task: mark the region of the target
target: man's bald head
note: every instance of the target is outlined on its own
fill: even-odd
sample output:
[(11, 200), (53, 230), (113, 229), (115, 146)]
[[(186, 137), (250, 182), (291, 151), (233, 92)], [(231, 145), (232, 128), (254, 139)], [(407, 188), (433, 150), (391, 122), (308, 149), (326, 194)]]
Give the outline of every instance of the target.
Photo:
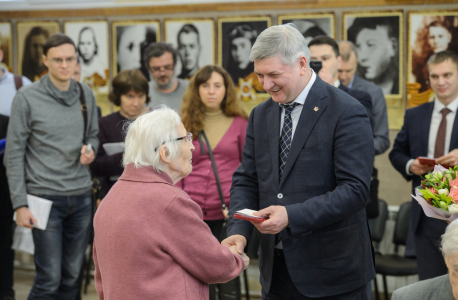
[(340, 54), (342, 58), (342, 62), (341, 66), (338, 71), (338, 77), (341, 83), (348, 87), (352, 81), (357, 68), (358, 62), (357, 54), (355, 45), (349, 41), (340, 41), (339, 44), (339, 48)]

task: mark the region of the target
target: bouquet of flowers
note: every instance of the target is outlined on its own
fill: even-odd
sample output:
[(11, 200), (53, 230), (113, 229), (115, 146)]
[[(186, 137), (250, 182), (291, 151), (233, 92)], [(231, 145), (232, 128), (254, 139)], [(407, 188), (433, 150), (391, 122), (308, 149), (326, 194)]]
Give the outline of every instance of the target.
[(458, 166), (447, 169), (439, 165), (436, 165), (433, 171), (422, 178), (421, 187), (416, 188), (416, 196), (412, 195), (419, 203), (422, 206), (423, 210), (428, 217), (451, 221), (458, 218)]

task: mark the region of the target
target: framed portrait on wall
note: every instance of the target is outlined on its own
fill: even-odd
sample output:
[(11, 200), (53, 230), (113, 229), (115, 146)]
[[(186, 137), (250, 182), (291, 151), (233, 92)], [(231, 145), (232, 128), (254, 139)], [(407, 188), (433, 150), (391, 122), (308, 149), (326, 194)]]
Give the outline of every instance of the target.
[(140, 69), (149, 82), (149, 72), (143, 62), (143, 57), (144, 51), (150, 44), (161, 40), (160, 35), (160, 21), (112, 21), (112, 28), (113, 70), (113, 77), (123, 70), (134, 69)]
[(69, 21), (64, 23), (64, 31), (75, 43), (77, 49), (77, 53), (81, 67), (81, 80), (93, 87), (100, 87), (105, 86), (109, 77), (108, 56), (109, 58), (108, 47), (108, 25), (106, 21), (97, 21)]
[(50, 21), (45, 22), (17, 22), (17, 33), (18, 53), (17, 57), (18, 65), (18, 74), (21, 74), (34, 82), (47, 73), (47, 68), (43, 63), (42, 59), (43, 51), (43, 45), (47, 38), (60, 31), (60, 27), (58, 22)]
[(390, 129), (400, 129), (402, 126), (404, 109), (403, 98), (403, 20), (403, 11), (391, 11), (389, 12), (370, 12), (344, 13), (343, 18), (343, 34), (344, 40), (348, 40), (354, 43), (356, 47), (358, 59), (358, 64), (356, 75), (374, 83), (381, 88), (387, 102), (388, 120)]
[(421, 12), (409, 12), (408, 17), (408, 36), (407, 63), (407, 84), (408, 90), (407, 107), (413, 107), (424, 103), (433, 99), (433, 93), (430, 85), (427, 64), (428, 59), (435, 53), (447, 50), (453, 51), (458, 54), (458, 11), (425, 11)]
[(13, 62), (12, 40), (12, 36), (11, 25), (9, 22), (0, 22), (0, 49), (2, 50), (3, 54), (3, 58), (0, 62), (1, 63), (5, 66), (8, 71), (12, 72)]
[(257, 37), (262, 31), (271, 26), (271, 16), (254, 16), (252, 17), (222, 18), (218, 18), (218, 63), (226, 69), (231, 76), (238, 91), (238, 95), (244, 102), (251, 103), (262, 98), (264, 100), (268, 98), (262, 87), (258, 82), (257, 77), (254, 73), (254, 64), (249, 59), (251, 49)]
[(190, 79), (198, 69), (206, 65), (211, 65), (215, 64), (215, 24), (213, 19), (175, 19), (173, 20), (165, 20), (164, 24), (165, 28), (165, 41), (171, 44), (177, 51), (179, 55), (179, 60), (176, 66), (176, 73), (180, 79)]
[(333, 13), (320, 13), (318, 14), (313, 14), (291, 15), (282, 15), (278, 16), (278, 23), (281, 24), (293, 23), (306, 39), (307, 43), (315, 37), (321, 35), (325, 35), (330, 37), (335, 38), (335, 17)]

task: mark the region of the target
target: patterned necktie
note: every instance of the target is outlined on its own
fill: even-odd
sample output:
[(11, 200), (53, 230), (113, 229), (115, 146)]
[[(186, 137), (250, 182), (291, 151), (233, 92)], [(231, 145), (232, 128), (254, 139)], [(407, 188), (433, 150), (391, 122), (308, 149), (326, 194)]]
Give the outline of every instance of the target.
[(451, 112), (451, 110), (447, 108), (445, 108), (441, 110), (442, 117), (437, 134), (436, 141), (435, 145), (434, 158), (438, 158), (444, 155), (445, 145), (445, 138), (446, 134), (447, 120), (446, 118), (447, 114)]
[(299, 103), (294, 102), (290, 104), (283, 104), (282, 106), (285, 110), (284, 122), (280, 139), (280, 159), (279, 178), (281, 182), (282, 176), (287, 159), (288, 154), (290, 149), (292, 136), (292, 121), (291, 114), (294, 109)]

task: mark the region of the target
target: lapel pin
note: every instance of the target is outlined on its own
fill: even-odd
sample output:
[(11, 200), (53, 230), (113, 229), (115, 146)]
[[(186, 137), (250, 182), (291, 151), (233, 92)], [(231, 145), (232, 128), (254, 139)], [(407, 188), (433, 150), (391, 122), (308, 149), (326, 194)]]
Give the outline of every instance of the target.
[(315, 107), (314, 110), (316, 112), (320, 109), (317, 107)]

